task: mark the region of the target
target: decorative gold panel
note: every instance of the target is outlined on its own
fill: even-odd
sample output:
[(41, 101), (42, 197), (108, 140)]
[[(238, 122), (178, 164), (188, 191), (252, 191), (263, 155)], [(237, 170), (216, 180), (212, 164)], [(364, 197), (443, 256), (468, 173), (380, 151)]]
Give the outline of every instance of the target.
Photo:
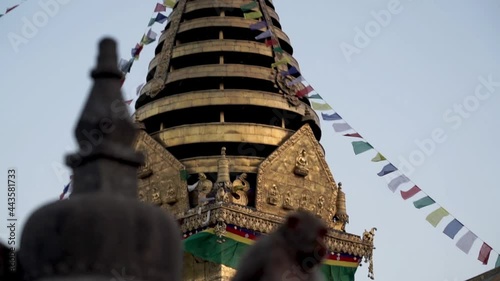
[(142, 152), (146, 158), (145, 165), (139, 168), (138, 173), (138, 191), (139, 199), (159, 206), (164, 209), (174, 213), (180, 213), (188, 210), (189, 206), (187, 186), (187, 183), (181, 179), (180, 172), (186, 168), (159, 143), (151, 137), (145, 131), (140, 130), (134, 146), (136, 150)]
[(284, 216), (290, 210), (302, 208), (315, 213), (326, 221), (330, 226), (334, 225), (332, 221), (336, 211), (336, 203), (338, 188), (325, 160), (323, 152), (310, 127), (306, 124), (266, 159), (259, 167), (257, 181), (257, 191), (256, 208), (260, 211), (277, 215)]

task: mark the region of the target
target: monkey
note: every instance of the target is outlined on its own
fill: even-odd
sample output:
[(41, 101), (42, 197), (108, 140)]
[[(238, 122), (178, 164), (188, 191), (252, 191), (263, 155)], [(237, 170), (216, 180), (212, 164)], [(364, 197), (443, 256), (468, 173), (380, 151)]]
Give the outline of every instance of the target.
[(287, 216), (285, 223), (278, 227), (276, 231), (266, 236), (262, 236), (249, 248), (240, 261), (235, 275), (231, 281), (324, 281), (325, 277), (319, 268), (327, 253), (327, 248), (324, 240), (327, 233), (327, 228), (324, 222), (312, 213), (303, 210), (299, 210), (292, 213)]

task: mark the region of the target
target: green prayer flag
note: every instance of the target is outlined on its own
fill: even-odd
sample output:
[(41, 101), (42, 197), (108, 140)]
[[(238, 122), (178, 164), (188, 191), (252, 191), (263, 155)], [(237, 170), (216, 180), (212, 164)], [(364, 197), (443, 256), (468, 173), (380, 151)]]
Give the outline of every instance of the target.
[(419, 209), (423, 208), (430, 205), (434, 204), (436, 202), (433, 199), (428, 196), (425, 197), (418, 200), (413, 203), (416, 208)]
[(181, 180), (186, 181), (187, 181), (187, 180), (190, 176), (187, 170), (181, 170), (180, 173)]
[(283, 53), (283, 49), (282, 48), (278, 46), (279, 47), (275, 47), (273, 48), (274, 52), (281, 53)]
[(257, 19), (262, 17), (263, 16), (261, 12), (259, 11), (256, 12), (244, 13), (244, 18), (247, 19)]
[(148, 27), (151, 26), (156, 22), (156, 18), (151, 18), (148, 24)]
[(429, 223), (435, 227), (436, 227), (443, 218), (449, 215), (448, 210), (447, 212), (444, 208), (440, 207), (427, 216), (426, 219)]
[(353, 148), (355, 155), (357, 155), (374, 148), (368, 143), (363, 141), (355, 141), (353, 142), (352, 143)]
[(374, 162), (378, 162), (386, 160), (386, 159), (381, 153), (377, 153), (377, 155), (370, 161)]
[(317, 103), (313, 101), (311, 101), (311, 105), (314, 110), (323, 111), (333, 110), (329, 104), (325, 103)]
[(309, 95), (309, 99), (318, 99), (323, 100), (321, 96), (320, 95), (316, 93), (317, 94), (314, 94), (310, 96)]
[(495, 267), (495, 268), (500, 267), (500, 255), (499, 255), (496, 262)]
[(245, 4), (241, 6), (240, 7), (243, 12), (246, 12), (251, 10), (257, 7), (257, 2), (253, 1), (247, 4)]

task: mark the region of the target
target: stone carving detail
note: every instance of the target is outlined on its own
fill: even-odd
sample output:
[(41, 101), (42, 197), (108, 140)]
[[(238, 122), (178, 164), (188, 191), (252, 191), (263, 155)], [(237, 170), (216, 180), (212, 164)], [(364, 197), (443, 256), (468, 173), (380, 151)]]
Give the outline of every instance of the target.
[(169, 204), (173, 204), (177, 202), (177, 191), (175, 186), (171, 180), (168, 180), (166, 184), (166, 198), (165, 203)]
[(246, 172), (241, 174), (233, 181), (232, 186), (232, 192), (237, 195), (233, 198), (232, 202), (239, 205), (246, 206), (247, 206), (249, 201), (248, 198), (248, 192), (250, 189), (250, 185), (248, 181), (246, 180), (247, 176)]
[(321, 216), (321, 214), (324, 208), (325, 199), (324, 196), (320, 196), (318, 199), (317, 205), (316, 208), (316, 215)]
[(292, 193), (289, 191), (288, 190), (284, 199), (283, 208), (283, 209), (288, 210), (294, 210), (295, 208), (292, 196)]
[(303, 177), (307, 176), (309, 172), (308, 165), (307, 154), (305, 149), (302, 149), (299, 155), (297, 156), (294, 171), (295, 174)]
[(314, 203), (313, 203), (311, 195), (307, 192), (303, 192), (300, 196), (299, 204), (299, 208), (314, 213), (316, 208), (315, 207)]
[(209, 203), (210, 199), (214, 200), (212, 196), (212, 198), (207, 198), (207, 195), (211, 192), (213, 188), (213, 182), (206, 178), (208, 177), (203, 173), (199, 173), (198, 176), (198, 180), (195, 184), (188, 186), (188, 191), (192, 193), (192, 201), (195, 206), (203, 206)]
[(277, 184), (273, 184), (270, 191), (269, 192), (268, 200), (268, 204), (275, 206), (277, 206), (279, 202), (279, 191), (277, 186), (275, 185)]

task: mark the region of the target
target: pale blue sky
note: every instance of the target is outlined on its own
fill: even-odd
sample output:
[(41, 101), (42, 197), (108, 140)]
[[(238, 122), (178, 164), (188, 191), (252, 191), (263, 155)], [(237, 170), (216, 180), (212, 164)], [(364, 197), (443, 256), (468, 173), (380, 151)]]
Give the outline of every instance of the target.
[[(500, 87), (496, 87), (459, 126), (442, 118), (445, 113), (473, 95), (481, 76), (500, 82), (500, 55), (498, 51), (500, 23), (500, 2), (494, 0), (474, 1), (455, 0), (423, 1), (401, 0), (398, 13), (348, 62), (339, 47), (343, 42), (354, 45), (355, 27), (363, 28), (373, 20), (371, 12), (386, 9), (391, 1), (274, 0), (284, 30), (290, 38), (303, 75), (324, 98), (361, 134), (397, 166), (419, 148), (414, 141), (431, 137), (433, 130), (440, 127), (446, 136), (414, 171), (407, 175), (445, 208), (495, 249), (500, 250), (499, 208), (500, 188), (497, 178), (500, 165), (498, 144), (500, 123)], [(141, 38), (156, 2), (124, 0), (100, 1), (82, 1), (66, 0), (54, 14), (16, 52), (9, 38), (11, 32), (22, 36), (23, 16), (32, 21), (34, 15), (43, 11), (38, 1), (28, 1), (0, 19), (1, 94), (0, 113), (4, 128), (0, 148), (0, 168), (5, 176), (8, 167), (17, 167), (19, 177), (17, 214), (22, 224), (32, 211), (43, 204), (57, 199), (69, 174), (62, 161), (64, 155), (75, 149), (73, 129), (91, 85), (89, 72), (94, 65), (98, 39), (109, 35), (118, 41), (120, 55), (129, 59), (131, 49)], [(343, 182), (351, 222), (346, 230), (359, 235), (366, 229), (376, 226), (375, 277), (379, 281), (464, 280), (492, 268), (497, 256), (493, 252), (488, 266), (482, 266), (476, 258), (481, 244), (477, 240), (469, 255), (463, 254), (442, 231), (450, 217), (434, 228), (424, 219), (434, 208), (415, 209), (410, 200), (404, 202), (398, 194), (390, 192), (384, 180), (376, 175), (384, 164), (371, 162), (373, 151), (354, 156), (349, 138), (335, 134), (329, 123), (323, 123), (322, 143), (327, 153), (327, 159), (336, 180)], [(145, 48), (139, 61), (135, 63), (123, 88), (126, 98), (135, 97), (135, 87), (145, 80), (148, 65), (153, 54), (155, 43)], [(0, 194), (1, 219), (5, 221), (6, 191)], [(356, 280), (367, 280), (367, 264), (357, 270)], [(16, 4), (17, 0), (1, 1), (0, 10)], [(0, 237), (5, 240), (6, 230), (1, 228)]]

